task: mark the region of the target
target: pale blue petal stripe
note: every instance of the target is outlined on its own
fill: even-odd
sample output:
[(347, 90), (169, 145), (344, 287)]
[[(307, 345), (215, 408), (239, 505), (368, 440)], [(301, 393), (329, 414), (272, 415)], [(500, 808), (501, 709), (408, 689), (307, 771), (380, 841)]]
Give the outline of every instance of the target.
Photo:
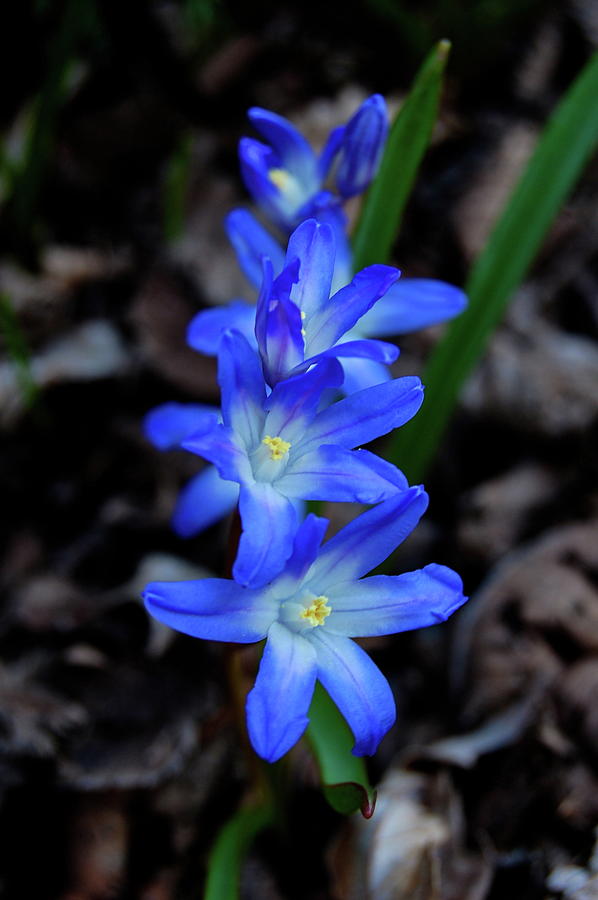
[(225, 332), (221, 340), (218, 358), (218, 380), (221, 388), (222, 410), (224, 424), (233, 428), (248, 450), (252, 448), (259, 442), (264, 421), (263, 404), (266, 394), (262, 369), (258, 355), (239, 332)]
[(423, 402), (423, 387), (418, 377), (406, 376), (361, 391), (331, 405), (316, 416), (300, 443), (301, 453), (316, 448), (323, 443), (333, 443), (349, 448), (365, 444), (403, 424), (413, 417)]
[(465, 602), (462, 581), (454, 571), (444, 566), (430, 564), (423, 569), (394, 576), (374, 576), (350, 583), (345, 582), (326, 589), (332, 611), (326, 620), (326, 628), (351, 638), (391, 634), (437, 624), (444, 621)]
[(263, 639), (278, 613), (278, 604), (264, 592), (244, 588), (229, 579), (205, 579), (179, 582), (154, 582), (149, 584), (142, 595), (148, 612), (158, 620), (178, 631), (204, 639), (230, 642), (249, 643)]
[(427, 508), (428, 496), (420, 485), (398, 494), (393, 498), (361, 514), (325, 543), (310, 575), (310, 583), (314, 584), (319, 592), (326, 592), (327, 588), (341, 582), (354, 580), (367, 574), (387, 558), (390, 554), (412, 531)]
[(408, 333), (449, 320), (462, 312), (467, 304), (467, 296), (458, 288), (440, 280), (403, 278), (388, 289), (387, 293), (359, 320), (358, 329), (361, 334), (368, 337), (384, 337)]
[(326, 500), (338, 502), (380, 503), (404, 488), (404, 476), (394, 466), (364, 450), (353, 451), (334, 445), (323, 445), (290, 462), (284, 474), (276, 483), (279, 490), (287, 496), (311, 500)]
[(274, 762), (279, 759), (300, 739), (308, 723), (307, 715), (315, 684), (316, 670), (316, 653), (311, 644), (298, 634), (294, 634), (278, 623), (274, 623), (270, 628), (266, 645), (254, 687), (248, 696), (246, 706), (249, 737), (257, 754), (269, 762)]
[(255, 482), (241, 486), (239, 506), (243, 529), (239, 543), (238, 553), (233, 568), (233, 576), (239, 583), (253, 587), (259, 587), (269, 582), (281, 572), (292, 552), (294, 535), (296, 530), (296, 513), (292, 501), (281, 494), (268, 482)]
[(366, 653), (356, 644), (348, 638), (330, 633), (325, 626), (313, 628), (308, 637), (317, 651), (317, 676), (345, 718), (355, 738), (354, 755), (374, 755), (381, 740), (393, 724), (396, 716), (394, 699), (387, 680)]

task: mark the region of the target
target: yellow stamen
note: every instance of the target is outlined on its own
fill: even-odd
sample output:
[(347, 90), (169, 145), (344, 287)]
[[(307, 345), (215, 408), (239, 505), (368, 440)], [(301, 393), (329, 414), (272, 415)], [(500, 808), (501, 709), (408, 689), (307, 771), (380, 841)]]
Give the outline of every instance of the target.
[(284, 191), (288, 187), (290, 178), (289, 174), (285, 169), (279, 168), (271, 168), (268, 173), (270, 179), (280, 191)]
[(283, 459), (291, 447), (291, 443), (284, 440), (278, 436), (274, 437), (267, 435), (263, 438), (262, 443), (268, 447), (270, 451), (270, 458), (273, 460), (279, 460)]
[(315, 626), (322, 625), (326, 617), (330, 614), (332, 610), (327, 604), (328, 597), (324, 596), (319, 596), (314, 599), (310, 606), (301, 613), (301, 618), (306, 619), (310, 625)]
[(301, 311), (300, 314), (302, 320), (304, 321), (306, 319), (306, 315), (305, 311)]

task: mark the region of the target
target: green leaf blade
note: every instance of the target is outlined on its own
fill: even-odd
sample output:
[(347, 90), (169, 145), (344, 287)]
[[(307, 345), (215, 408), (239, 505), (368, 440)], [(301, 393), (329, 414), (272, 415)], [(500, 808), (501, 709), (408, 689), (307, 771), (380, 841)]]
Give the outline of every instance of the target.
[(359, 810), (365, 818), (370, 818), (373, 814), (375, 806), (375, 792), (370, 786), (363, 758), (352, 755), (351, 750), (354, 744), (354, 739), (347, 724), (336, 706), (322, 686), (317, 683), (309, 713), (310, 722), (307, 731), (307, 737), (314, 753), (320, 770), (325, 798), (337, 812), (344, 814), (354, 813)]
[(389, 458), (403, 469), (410, 481), (419, 481), (427, 470), (458, 399), (462, 385), (480, 357), (492, 333), (501, 320), (508, 301), (525, 276), (555, 215), (575, 184), (585, 164), (598, 144), (598, 54), (594, 54), (554, 112), (536, 147), (534, 154), (492, 232), (486, 246), (475, 263), (465, 288), (470, 301), (467, 311), (449, 325), (445, 335), (436, 348), (423, 374), (427, 398), (417, 416), (401, 430), (391, 444)]
[(225, 825), (220, 832), (211, 852), (208, 864), (208, 872), (204, 896), (205, 900), (238, 900), (242, 864), (252, 842), (258, 834), (272, 823), (273, 817), (271, 808), (266, 805), (249, 807), (239, 810)]
[(411, 91), (399, 110), (392, 126), (378, 174), (369, 189), (353, 239), (355, 272), (370, 264), (386, 262), (389, 258), (393, 242), (399, 229), (403, 213), (424, 154), (429, 144), (437, 116), (444, 71), (450, 49), (449, 41), (440, 41), (425, 60), (419, 71)]
[(9, 296), (3, 293), (0, 297), (0, 335), (4, 340), (8, 356), (15, 367), (17, 378), (26, 409), (32, 408), (39, 398), (39, 389), (33, 374), (28, 346)]

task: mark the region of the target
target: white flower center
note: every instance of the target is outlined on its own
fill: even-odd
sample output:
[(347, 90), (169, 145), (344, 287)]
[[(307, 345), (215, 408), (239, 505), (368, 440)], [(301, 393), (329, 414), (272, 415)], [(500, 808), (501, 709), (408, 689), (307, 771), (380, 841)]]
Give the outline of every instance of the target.
[(265, 482), (272, 482), (281, 476), (288, 462), (289, 452), (292, 446), (290, 442), (279, 436), (271, 436), (266, 434), (252, 452), (250, 457), (253, 473), (256, 481)]

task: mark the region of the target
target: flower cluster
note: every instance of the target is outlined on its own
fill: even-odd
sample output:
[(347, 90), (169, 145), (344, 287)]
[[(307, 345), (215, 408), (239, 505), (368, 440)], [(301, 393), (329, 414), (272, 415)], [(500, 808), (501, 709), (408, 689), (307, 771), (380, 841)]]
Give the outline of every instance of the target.
[[(387, 367), (399, 354), (396, 345), (379, 339), (447, 319), (461, 311), (466, 299), (456, 287), (432, 280), (399, 280), (399, 270), (376, 264), (354, 274), (341, 200), (365, 190), (377, 168), (388, 129), (383, 99), (377, 95), (366, 100), (347, 125), (333, 131), (320, 158), (287, 120), (262, 109), (251, 109), (249, 117), (268, 144), (245, 138), (240, 146), (241, 170), (249, 191), (274, 224), (290, 233), (286, 249), (249, 212), (237, 209), (227, 218), (227, 230), (243, 271), (258, 293), (256, 304), (239, 301), (198, 314), (189, 326), (188, 343), (199, 352), (217, 355), (222, 408), (168, 403), (147, 415), (145, 432), (159, 449), (181, 446), (210, 463), (183, 491), (174, 518), (180, 534), (193, 534), (238, 505), (242, 529), (231, 578), (147, 585), (144, 597), (149, 613), (177, 630), (205, 639), (246, 643), (267, 640), (256, 683), (247, 700), (248, 731), (255, 751), (270, 762), (282, 757), (302, 735), (316, 679), (320, 680), (343, 714), (355, 736), (354, 754), (371, 754), (394, 721), (394, 702), (386, 679), (352, 638), (393, 633), (441, 622), (465, 601), (459, 576), (438, 564), (399, 576), (362, 577), (384, 560), (415, 526), (428, 504), (423, 487), (410, 487), (398, 468), (362, 447), (414, 417), (423, 400), (423, 387), (417, 377), (392, 378)], [(304, 513), (307, 500), (356, 502), (372, 506), (322, 545), (328, 520)]]

